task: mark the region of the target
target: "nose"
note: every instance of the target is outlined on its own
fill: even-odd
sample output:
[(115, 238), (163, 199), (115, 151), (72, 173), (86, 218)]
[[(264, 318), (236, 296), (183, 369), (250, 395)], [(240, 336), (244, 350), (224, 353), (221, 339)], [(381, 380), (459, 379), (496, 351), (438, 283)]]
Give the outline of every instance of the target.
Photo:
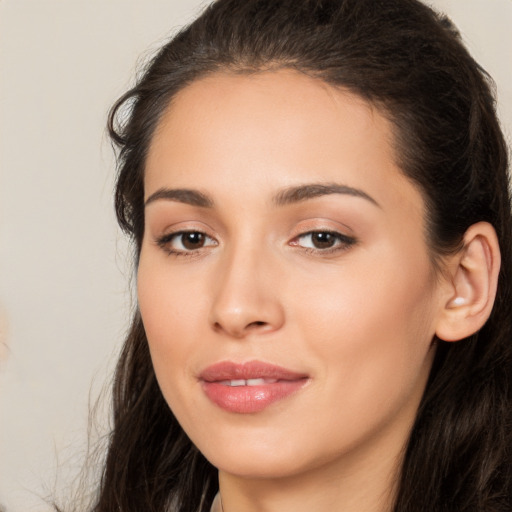
[(283, 305), (281, 301), (276, 277), (279, 273), (270, 260), (257, 251), (250, 251), (244, 250), (233, 254), (222, 262), (215, 277), (214, 294), (210, 315), (210, 322), (214, 330), (234, 338), (243, 338), (251, 334), (263, 334), (273, 332), (281, 328), (284, 323), (285, 317)]

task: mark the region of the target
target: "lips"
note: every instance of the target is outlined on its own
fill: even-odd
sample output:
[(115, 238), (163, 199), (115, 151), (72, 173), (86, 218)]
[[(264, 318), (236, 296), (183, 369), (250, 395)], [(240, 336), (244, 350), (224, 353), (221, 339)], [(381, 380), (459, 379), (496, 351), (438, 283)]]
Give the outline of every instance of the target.
[(199, 376), (205, 394), (214, 404), (227, 411), (240, 414), (248, 414), (262, 411), (274, 403), (285, 399), (299, 390), (308, 382), (308, 375), (292, 371), (285, 368), (258, 361), (253, 361), (242, 364), (226, 361), (208, 367)]

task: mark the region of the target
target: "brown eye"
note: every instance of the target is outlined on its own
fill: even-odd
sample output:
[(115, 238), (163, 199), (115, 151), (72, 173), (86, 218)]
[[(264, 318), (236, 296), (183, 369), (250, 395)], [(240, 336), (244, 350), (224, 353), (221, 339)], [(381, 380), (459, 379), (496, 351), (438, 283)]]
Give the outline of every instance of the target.
[(181, 238), (181, 243), (185, 249), (190, 250), (198, 249), (204, 246), (206, 237), (203, 233), (197, 232), (186, 232), (188, 233), (183, 233), (176, 238)]
[(337, 240), (335, 236), (331, 233), (325, 232), (317, 232), (311, 234), (311, 241), (313, 246), (318, 249), (324, 249), (328, 248), (333, 247)]
[(309, 250), (318, 251), (327, 251), (331, 249), (335, 250), (340, 249), (340, 250), (345, 249), (356, 243), (356, 239), (337, 232), (323, 231), (312, 231), (301, 235), (294, 240), (292, 244), (293, 245), (299, 246)]
[(202, 232), (196, 231), (182, 231), (168, 234), (156, 240), (158, 246), (170, 254), (182, 254), (184, 255), (208, 247), (218, 245), (217, 241)]

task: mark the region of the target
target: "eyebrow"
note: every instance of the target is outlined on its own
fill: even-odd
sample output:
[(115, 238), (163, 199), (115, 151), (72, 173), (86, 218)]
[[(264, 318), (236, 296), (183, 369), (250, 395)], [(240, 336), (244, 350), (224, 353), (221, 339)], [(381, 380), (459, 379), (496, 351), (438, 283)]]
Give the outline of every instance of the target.
[(280, 191), (273, 199), (274, 205), (281, 206), (296, 203), (322, 196), (334, 194), (342, 194), (362, 198), (379, 207), (381, 207), (376, 200), (365, 192), (359, 189), (336, 183), (320, 183), (316, 184), (310, 184), (294, 186)]
[(212, 199), (211, 199), (206, 195), (196, 190), (188, 189), (177, 189), (161, 188), (149, 196), (145, 203), (146, 206), (155, 201), (164, 199), (167, 200), (179, 202), (195, 206), (207, 208), (212, 208), (214, 204)]
[[(278, 192), (272, 199), (273, 204), (277, 206), (283, 206), (300, 202), (327, 195), (339, 194), (362, 198), (379, 207), (381, 207), (376, 200), (362, 190), (341, 184), (333, 183), (318, 183), (301, 185), (286, 188)], [(146, 206), (158, 200), (168, 200), (205, 208), (212, 208), (214, 205), (214, 201), (204, 193), (191, 189), (177, 189), (161, 188), (149, 196), (145, 203)]]

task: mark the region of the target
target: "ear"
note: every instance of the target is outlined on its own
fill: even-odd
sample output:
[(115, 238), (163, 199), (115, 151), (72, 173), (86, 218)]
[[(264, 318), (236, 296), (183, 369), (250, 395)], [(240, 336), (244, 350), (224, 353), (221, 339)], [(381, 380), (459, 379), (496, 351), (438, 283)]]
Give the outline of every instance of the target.
[(480, 222), (471, 226), (465, 233), (463, 241), (463, 248), (455, 255), (451, 259), (448, 265), (448, 271), (446, 292), (443, 296), (442, 311), (437, 323), (436, 334), (439, 339), (446, 341), (457, 341), (465, 338), (477, 332), (485, 323), (489, 317), (495, 300), (499, 272), (501, 260), (498, 240), (494, 228), (488, 222)]

